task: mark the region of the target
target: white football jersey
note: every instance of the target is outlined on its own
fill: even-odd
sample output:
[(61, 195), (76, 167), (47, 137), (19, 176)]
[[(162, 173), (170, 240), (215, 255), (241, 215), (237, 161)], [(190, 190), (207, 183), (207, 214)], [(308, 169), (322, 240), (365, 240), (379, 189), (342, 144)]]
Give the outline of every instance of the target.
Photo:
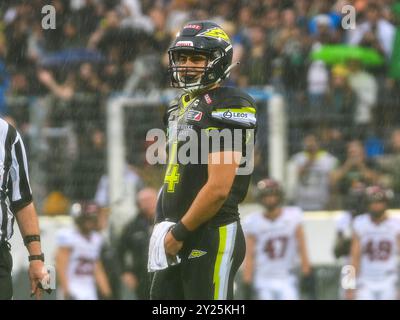
[(97, 299), (96, 282), (95, 284), (94, 271), (95, 263), (99, 258), (103, 240), (101, 235), (97, 232), (93, 232), (86, 238), (75, 228), (60, 230), (57, 236), (57, 243), (59, 247), (67, 247), (71, 249), (71, 251), (67, 273), (69, 290), (71, 295), (75, 298), (81, 300), (93, 300)]
[(400, 234), (400, 220), (397, 218), (389, 217), (381, 223), (377, 224), (373, 222), (369, 214), (363, 214), (354, 219), (353, 227), (355, 234), (359, 237), (361, 245), (361, 249), (360, 278), (365, 279), (372, 279), (383, 278), (397, 273), (397, 264), (398, 244), (397, 240)]
[(246, 235), (252, 236), (256, 239), (255, 252), (254, 279), (254, 284), (261, 283), (267, 279), (279, 277), (289, 277), (296, 266), (297, 254), (297, 243), (295, 233), (296, 229), (302, 222), (302, 210), (297, 207), (283, 207), (281, 215), (276, 220), (269, 220), (262, 212), (258, 212), (250, 214), (243, 220), (243, 228)]
[(347, 211), (343, 211), (338, 217), (336, 221), (336, 230), (337, 232), (341, 232), (344, 237), (347, 238), (351, 238), (352, 232), (352, 222), (353, 218), (351, 213)]

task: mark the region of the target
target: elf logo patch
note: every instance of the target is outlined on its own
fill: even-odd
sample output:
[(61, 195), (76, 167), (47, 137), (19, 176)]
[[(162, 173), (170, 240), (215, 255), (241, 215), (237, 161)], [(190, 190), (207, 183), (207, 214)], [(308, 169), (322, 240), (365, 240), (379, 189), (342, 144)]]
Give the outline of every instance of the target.
[(189, 259), (199, 258), (200, 257), (208, 253), (206, 252), (201, 250), (193, 249), (190, 254), (188, 258)]
[(188, 120), (193, 120), (198, 122), (199, 121), (202, 119), (203, 112), (194, 110), (190, 110), (187, 114), (186, 120), (187, 119)]

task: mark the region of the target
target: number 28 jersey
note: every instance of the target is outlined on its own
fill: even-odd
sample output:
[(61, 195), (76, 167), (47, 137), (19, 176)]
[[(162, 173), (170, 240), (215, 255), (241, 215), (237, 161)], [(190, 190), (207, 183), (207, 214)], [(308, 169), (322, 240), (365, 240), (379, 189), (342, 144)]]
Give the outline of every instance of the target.
[(67, 228), (59, 231), (57, 235), (57, 243), (59, 247), (69, 248), (71, 250), (69, 262), (67, 270), (68, 284), (70, 293), (75, 299), (82, 300), (96, 300), (97, 296), (95, 279), (94, 275), (95, 265), (99, 258), (103, 241), (102, 237), (98, 232), (93, 232), (86, 238), (75, 228), (67, 229)]
[(397, 266), (398, 242), (397, 240), (400, 235), (400, 219), (393, 217), (389, 217), (380, 223), (378, 224), (374, 223), (369, 214), (364, 214), (354, 218), (353, 230), (360, 240), (361, 250), (361, 259), (359, 275), (363, 279), (368, 278), (372, 279), (381, 278), (390, 275), (395, 275), (397, 272)]
[(246, 235), (254, 237), (255, 241), (255, 248), (254, 257), (255, 261), (254, 270), (254, 283), (256, 284), (272, 277), (289, 277), (296, 265), (297, 251), (296, 229), (302, 222), (303, 213), (301, 209), (297, 207), (283, 207), (281, 215), (274, 220), (270, 220), (261, 212), (256, 212), (245, 217), (243, 221), (243, 228)]

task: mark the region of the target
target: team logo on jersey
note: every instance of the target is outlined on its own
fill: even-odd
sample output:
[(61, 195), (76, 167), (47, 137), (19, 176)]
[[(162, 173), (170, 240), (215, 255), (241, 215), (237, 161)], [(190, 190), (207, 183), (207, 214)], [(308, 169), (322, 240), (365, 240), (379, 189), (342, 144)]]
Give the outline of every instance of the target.
[(231, 112), (230, 110), (223, 112), (223, 117), (228, 119), (235, 118), (247, 118), (248, 116), (248, 114), (247, 113), (239, 112)]
[(210, 94), (206, 94), (204, 97), (207, 104), (211, 104), (212, 102), (212, 100), (210, 96), (208, 95)]
[(194, 110), (189, 110), (186, 117), (187, 120), (193, 120), (198, 122), (199, 121), (202, 119), (203, 112)]
[(216, 39), (220, 39), (228, 43), (230, 43), (230, 40), (227, 34), (221, 29), (216, 27), (217, 28), (212, 28), (205, 31), (197, 35), (211, 38)]
[(216, 110), (212, 112), (212, 117), (216, 118), (217, 119), (226, 119), (232, 121), (247, 123), (254, 124), (256, 123), (255, 113), (255, 109), (250, 107), (245, 107), (247, 108), (240, 108), (216, 109)]
[(208, 253), (206, 252), (201, 250), (193, 249), (190, 254), (188, 258), (189, 259), (199, 258), (200, 257)]

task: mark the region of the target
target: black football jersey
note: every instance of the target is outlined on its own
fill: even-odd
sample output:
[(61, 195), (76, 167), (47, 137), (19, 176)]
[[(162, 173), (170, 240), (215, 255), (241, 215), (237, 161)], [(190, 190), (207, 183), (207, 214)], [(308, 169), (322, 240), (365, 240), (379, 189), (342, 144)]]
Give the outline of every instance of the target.
[[(235, 150), (242, 151), (242, 158), (245, 157), (248, 161), (240, 165), (239, 169), (246, 166), (252, 154), (257, 124), (257, 114), (255, 102), (249, 95), (237, 88), (225, 87), (219, 87), (192, 98), (188, 94), (184, 94), (175, 100), (171, 102), (165, 113), (164, 120), (167, 127), (167, 142), (168, 161), (162, 189), (159, 196), (157, 208), (157, 221), (168, 220), (176, 222), (180, 220), (189, 208), (200, 190), (205, 184), (208, 178), (207, 156), (211, 152)], [(235, 178), (228, 197), (220, 209), (210, 222), (214, 225), (221, 225), (235, 221), (239, 219), (238, 204), (242, 202), (247, 192), (250, 180), (251, 172), (237, 174)], [(225, 138), (225, 134), (230, 134), (233, 139)], [(215, 138), (214, 133), (220, 134), (219, 138)]]

